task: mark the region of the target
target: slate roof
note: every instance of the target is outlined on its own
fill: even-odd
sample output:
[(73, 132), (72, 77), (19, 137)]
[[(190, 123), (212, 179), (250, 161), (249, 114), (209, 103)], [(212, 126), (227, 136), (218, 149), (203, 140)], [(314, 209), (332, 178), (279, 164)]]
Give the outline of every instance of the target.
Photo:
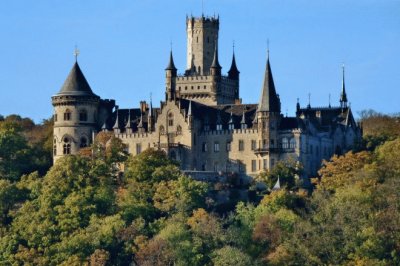
[(77, 62), (75, 62), (61, 89), (57, 94), (58, 95), (84, 96), (98, 96), (94, 94), (80, 68)]
[(258, 108), (259, 112), (260, 111), (280, 112), (280, 101), (278, 96), (277, 96), (274, 83), (269, 59), (268, 57), (265, 72), (263, 85), (259, 103)]

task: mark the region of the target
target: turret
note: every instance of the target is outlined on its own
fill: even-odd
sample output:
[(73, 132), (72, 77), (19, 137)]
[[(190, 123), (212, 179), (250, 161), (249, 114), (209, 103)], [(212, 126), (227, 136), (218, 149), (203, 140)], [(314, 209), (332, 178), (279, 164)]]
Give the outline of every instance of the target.
[(257, 122), (259, 145), (260, 149), (259, 150), (261, 155), (269, 157), (268, 161), (272, 167), (271, 161), (271, 157), (278, 159), (274, 154), (278, 146), (278, 131), (280, 120), (280, 102), (279, 97), (276, 92), (271, 69), (269, 57), (269, 50), (268, 54), (263, 84), (261, 94), (260, 100), (257, 109)]
[(115, 134), (119, 134), (121, 131), (119, 124), (119, 110), (117, 105), (116, 108), (116, 117), (115, 122), (113, 128), (113, 130)]
[(154, 121), (153, 112), (152, 101), (150, 98), (150, 104), (148, 114), (148, 131), (150, 132), (154, 131)]
[(170, 54), (169, 62), (165, 70), (166, 72), (166, 100), (171, 100), (175, 99), (176, 95), (176, 88), (175, 81), (177, 74), (177, 70), (174, 63), (172, 51), (171, 49)]
[(193, 127), (193, 121), (192, 106), (192, 102), (190, 99), (187, 115), (188, 119), (189, 129), (192, 129)]
[(218, 46), (216, 45), (215, 47), (213, 59), (212, 63), (210, 67), (210, 74), (213, 76), (221, 76), (221, 70), (222, 68), (220, 64), (219, 65), (218, 54)]
[[(90, 145), (92, 133), (97, 129), (98, 108), (100, 101), (100, 97), (94, 94), (82, 72), (78, 63), (76, 60), (60, 91), (52, 97), (52, 103), (54, 107), (54, 141), (53, 154), (54, 162), (59, 158), (66, 155), (78, 153), (80, 148)], [(75, 50), (76, 57), (79, 51)]]
[(131, 134), (132, 132), (131, 117), (131, 111), (132, 110), (128, 109), (128, 118), (127, 122), (125, 126), (126, 132), (127, 134)]

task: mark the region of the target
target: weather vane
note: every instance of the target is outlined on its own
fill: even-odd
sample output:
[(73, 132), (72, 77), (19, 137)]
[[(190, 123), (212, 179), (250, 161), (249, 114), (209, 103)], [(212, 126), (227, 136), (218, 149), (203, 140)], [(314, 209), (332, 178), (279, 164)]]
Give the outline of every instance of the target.
[(75, 58), (75, 59), (77, 63), (77, 59), (80, 53), (80, 52), (76, 45), (75, 46), (74, 53), (73, 54)]

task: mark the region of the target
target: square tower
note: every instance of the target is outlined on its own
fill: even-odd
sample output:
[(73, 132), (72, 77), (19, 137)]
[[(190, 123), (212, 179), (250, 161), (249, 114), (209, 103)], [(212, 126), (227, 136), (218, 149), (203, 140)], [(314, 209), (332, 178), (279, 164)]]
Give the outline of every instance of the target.
[(189, 70), (194, 67), (196, 71), (199, 75), (209, 75), (210, 69), (213, 59), (214, 51), (218, 44), (219, 18), (211, 17), (207, 17), (201, 16), (200, 18), (190, 17), (186, 18), (187, 40), (187, 69)]

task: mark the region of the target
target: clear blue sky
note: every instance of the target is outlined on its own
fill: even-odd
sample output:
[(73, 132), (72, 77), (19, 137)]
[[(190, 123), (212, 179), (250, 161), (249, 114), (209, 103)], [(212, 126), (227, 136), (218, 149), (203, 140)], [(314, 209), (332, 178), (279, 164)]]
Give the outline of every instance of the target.
[[(73, 50), (76, 43), (81, 51), (78, 61), (94, 92), (103, 98), (114, 98), (121, 108), (138, 106), (140, 100), (148, 100), (151, 91), (156, 107), (164, 97), (164, 69), (167, 63), (171, 40), (178, 72), (183, 72), (185, 67), (186, 45), (185, 18), (187, 14), (201, 15), (201, 0), (145, 0), (141, 1), (125, 0), (116, 1), (102, 0), (49, 0), (21, 1), (0, 1), (1, 60), (0, 65), (0, 114), (5, 115), (14, 113), (31, 117), (38, 122), (51, 116), (52, 112), (50, 97), (60, 89), (74, 62)], [(386, 0), (285, 1), (249, 0), (204, 0), (204, 14), (209, 15), (220, 14), (220, 61), (225, 73), (229, 68), (232, 51), (232, 41), (235, 40), (238, 67), (241, 72), (240, 93), (244, 103), (256, 103), (259, 97), (266, 57), (266, 40), (270, 39), (270, 55), (276, 88), (281, 97), (283, 113), (294, 114), (296, 99), (299, 96), (302, 107), (308, 103), (308, 93), (311, 93), (311, 106), (328, 105), (328, 94), (332, 96), (332, 105), (338, 102), (341, 84), (341, 63), (345, 63), (348, 98), (355, 113), (368, 108), (387, 113), (400, 112), (400, 1)]]

